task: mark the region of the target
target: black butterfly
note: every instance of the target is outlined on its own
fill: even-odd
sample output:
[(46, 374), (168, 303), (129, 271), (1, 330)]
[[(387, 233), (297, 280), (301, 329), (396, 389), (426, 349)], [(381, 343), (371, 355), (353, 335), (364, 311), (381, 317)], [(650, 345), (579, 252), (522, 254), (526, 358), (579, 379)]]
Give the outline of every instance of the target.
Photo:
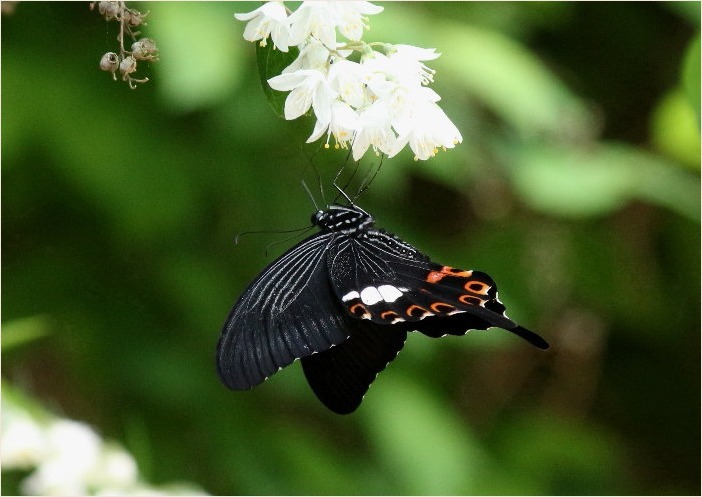
[(465, 334), (470, 329), (504, 328), (543, 350), (550, 346), (544, 339), (507, 318), (494, 281), (484, 272), (457, 269), (435, 263), (412, 246), (382, 229), (374, 229), (374, 218), (353, 203), (346, 206), (335, 204), (312, 215), (312, 223), (322, 230), (299, 243), (269, 265), (245, 291), (228, 316), (217, 347), (217, 370), (222, 382), (232, 390), (250, 389), (296, 359), (301, 359), (304, 374), (317, 397), (332, 411), (342, 414), (353, 412), (359, 405), (373, 380), (401, 350), (409, 331), (418, 331), (430, 337)]

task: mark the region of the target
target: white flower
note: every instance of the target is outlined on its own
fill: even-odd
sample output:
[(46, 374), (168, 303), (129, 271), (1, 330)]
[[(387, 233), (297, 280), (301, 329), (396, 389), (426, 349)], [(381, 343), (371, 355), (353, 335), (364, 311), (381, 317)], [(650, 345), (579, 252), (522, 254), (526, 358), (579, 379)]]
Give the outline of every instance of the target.
[(337, 92), (342, 100), (355, 108), (361, 107), (365, 102), (365, 98), (364, 75), (365, 69), (361, 64), (343, 59), (337, 59), (330, 65), (328, 77), (329, 84), (332, 89)]
[[(440, 149), (453, 148), (462, 138), (460, 132), (437, 104), (441, 97), (427, 86), (433, 81), (435, 72), (423, 63), (441, 56), (435, 50), (406, 45), (384, 44), (383, 53), (376, 51), (375, 44), (369, 45), (361, 41), (364, 29), (369, 28), (367, 15), (380, 13), (384, 8), (365, 1), (305, 1), (288, 17), (282, 4), (271, 2), (248, 14), (236, 14), (237, 19), (250, 21), (245, 30), (245, 38), (249, 40), (265, 39), (269, 34), (278, 48), (286, 51), (288, 46), (297, 45), (300, 50), (298, 57), (277, 76), (267, 79), (272, 89), (290, 92), (285, 101), (284, 114), (288, 121), (306, 114), (311, 106), (317, 119), (307, 143), (320, 139), (326, 132), (326, 148), (333, 134), (336, 148), (347, 148), (352, 140), (353, 159), (358, 161), (370, 147), (391, 157), (407, 144), (415, 152), (415, 159), (428, 159)], [(347, 59), (354, 50), (362, 53), (360, 64)], [(337, 29), (350, 43), (339, 45), (336, 38)]]
[(357, 41), (361, 39), (364, 27), (367, 27), (364, 22), (364, 15), (381, 13), (384, 7), (377, 6), (365, 1), (338, 1), (330, 3), (335, 11), (336, 21), (341, 34), (350, 40)]
[(441, 54), (435, 52), (435, 49), (428, 49), (407, 45), (393, 45), (393, 50), (387, 55), (391, 65), (390, 72), (394, 73), (395, 77), (402, 81), (405, 85), (412, 84), (419, 84), (426, 85), (433, 81), (434, 71), (420, 61), (433, 60), (439, 57)]
[(393, 127), (401, 135), (403, 130), (414, 126), (413, 121), (422, 118), (424, 108), (421, 104), (427, 102), (434, 103), (440, 101), (440, 96), (431, 89), (423, 86), (408, 86), (396, 85), (392, 92), (384, 97), (387, 102), (390, 110)]
[(281, 73), (288, 73), (297, 71), (301, 69), (316, 69), (326, 72), (328, 66), (330, 55), (330, 51), (316, 39), (313, 39), (301, 49), (297, 58), (288, 66)]
[(289, 16), (291, 38), (293, 44), (298, 45), (304, 43), (309, 36), (313, 36), (329, 49), (332, 50), (336, 49), (336, 12), (332, 7), (330, 2), (323, 1), (315, 2), (306, 1), (301, 4), (299, 8)]
[(394, 129), (398, 131), (398, 136), (395, 150), (387, 155), (393, 158), (408, 142), (415, 155), (415, 160), (425, 160), (435, 155), (441, 146), (442, 149), (453, 148), (457, 143), (462, 142), (462, 136), (456, 127), (437, 104), (429, 100), (419, 100), (403, 119), (399, 120), (393, 124)]
[(395, 150), (396, 137), (392, 129), (389, 119), (389, 112), (386, 101), (378, 100), (370, 106), (362, 111), (359, 116), (359, 129), (354, 138), (352, 148), (354, 160), (359, 160), (365, 153), (367, 149), (372, 146), (377, 155), (379, 149), (384, 154), (388, 155)]
[(327, 124), (331, 117), (331, 105), (337, 94), (328, 86), (325, 74), (317, 70), (299, 70), (294, 72), (282, 74), (268, 80), (269, 85), (274, 89), (280, 91), (291, 91), (286, 99), (284, 113), (287, 120), (295, 119), (305, 113), (312, 106), (318, 119)]
[(0, 458), (3, 470), (8, 469), (25, 469), (36, 466), (44, 459), (48, 451), (48, 444), (43, 430), (34, 420), (27, 416), (12, 416), (5, 410), (4, 415), (9, 419), (3, 423), (2, 438), (0, 448)]
[(433, 81), (434, 71), (420, 61), (438, 58), (440, 54), (435, 53), (434, 49), (424, 49), (407, 45), (395, 45), (391, 54), (387, 56), (377, 52), (364, 56), (361, 62), (366, 71), (365, 76), (371, 89), (380, 95), (384, 92), (382, 85), (389, 83), (399, 84), (406, 87), (426, 85)]
[(347, 103), (337, 100), (333, 102), (331, 109), (331, 118), (328, 123), (318, 120), (313, 131), (312, 135), (308, 138), (307, 143), (313, 142), (319, 138), (327, 131), (327, 139), (326, 146), (328, 147), (330, 135), (334, 136), (336, 143), (336, 148), (348, 148), (348, 142), (353, 139), (354, 132), (358, 129), (360, 121), (358, 115)]
[(261, 46), (265, 46), (267, 37), (270, 35), (276, 48), (283, 52), (287, 52), (290, 45), (294, 45), (291, 40), (289, 20), (285, 8), (281, 2), (272, 1), (266, 3), (252, 12), (240, 14), (234, 14), (236, 19), (244, 21), (250, 21), (247, 25), (244, 32), (244, 39), (251, 41), (261, 40)]

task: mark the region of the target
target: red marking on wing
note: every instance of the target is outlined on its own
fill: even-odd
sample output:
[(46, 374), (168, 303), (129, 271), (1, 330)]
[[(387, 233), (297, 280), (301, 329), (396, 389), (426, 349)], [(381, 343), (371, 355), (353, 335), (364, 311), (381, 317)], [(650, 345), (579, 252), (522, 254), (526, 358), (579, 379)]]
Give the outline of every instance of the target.
[(427, 274), (426, 281), (430, 283), (436, 283), (442, 279), (446, 276), (464, 277), (468, 278), (472, 275), (472, 271), (468, 270), (464, 270), (453, 268), (449, 266), (443, 266), (440, 271), (432, 271)]

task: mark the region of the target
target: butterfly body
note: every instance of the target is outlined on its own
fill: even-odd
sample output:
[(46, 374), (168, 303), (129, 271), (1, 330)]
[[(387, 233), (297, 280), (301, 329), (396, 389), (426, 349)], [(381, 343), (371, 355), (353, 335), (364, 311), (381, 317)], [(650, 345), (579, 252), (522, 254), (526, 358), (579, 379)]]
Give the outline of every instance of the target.
[(320, 232), (300, 242), (269, 265), (244, 292), (231, 311), (224, 326), (217, 348), (217, 369), (222, 382), (231, 389), (240, 390), (251, 388), (296, 359), (300, 359), (308, 382), (319, 399), (332, 410), (339, 413), (349, 413), (357, 408), (371, 383), (403, 347), (408, 332), (418, 331), (428, 336), (462, 335), (472, 329), (503, 328), (520, 336), (539, 348), (546, 349), (548, 345), (541, 337), (517, 324), (505, 316), (494, 281), (485, 273), (454, 268), (434, 263), (416, 248), (387, 231), (374, 228), (374, 218), (358, 206), (335, 204), (312, 215), (312, 223), (320, 228)]

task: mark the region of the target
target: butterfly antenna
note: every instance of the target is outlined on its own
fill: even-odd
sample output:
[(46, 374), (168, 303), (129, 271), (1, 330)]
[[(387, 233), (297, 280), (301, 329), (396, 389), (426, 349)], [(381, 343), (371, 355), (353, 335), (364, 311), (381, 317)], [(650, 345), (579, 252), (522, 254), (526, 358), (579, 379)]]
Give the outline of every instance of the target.
[(343, 188), (340, 188), (337, 183), (337, 182), (347, 165), (352, 153), (352, 149), (350, 149), (343, 164), (339, 171), (337, 173), (334, 179), (333, 184), (339, 192), (335, 198), (333, 203), (337, 203), (340, 196), (343, 195), (350, 202), (348, 195), (346, 195), (345, 191), (348, 187), (356, 174), (358, 170), (359, 166), (359, 162), (356, 162), (356, 166)]
[(356, 199), (363, 193), (367, 190), (378, 174), (382, 166), (383, 162), (384, 155), (382, 153), (380, 163), (375, 171), (371, 176), (371, 170), (366, 177), (360, 186), (358, 191), (354, 197), (354, 201)]
[(355, 167), (344, 186), (341, 188), (345, 191), (346, 191), (352, 182), (358, 171), (359, 171), (360, 161), (359, 161), (355, 163)]
[[(348, 188), (358, 171), (359, 171), (360, 161), (356, 161), (355, 163), (355, 167), (343, 188), (342, 188), (345, 192), (347, 188)], [(348, 162), (350, 158), (351, 150), (350, 150), (345, 160), (345, 163), (349, 163)], [(337, 179), (339, 175), (341, 171), (337, 174)]]
[(348, 202), (349, 204), (353, 205), (353, 200), (348, 196), (344, 190), (339, 187), (335, 182), (334, 185), (337, 189), (339, 193), (335, 200), (335, 204), (341, 194)]
[(311, 167), (315, 175), (323, 203), (326, 204), (322, 180), (321, 176), (315, 164), (314, 160), (320, 149), (319, 147), (314, 148), (310, 153), (307, 147), (301, 146), (302, 153), (307, 157), (307, 161), (301, 171), (302, 181), (301, 179), (304, 188), (308, 193), (316, 210), (319, 210), (313, 195), (312, 195), (310, 190), (307, 186), (304, 179), (305, 174), (308, 167)]
[(301, 184), (308, 194), (315, 208), (315, 212), (320, 210), (316, 203), (316, 202), (313, 195), (306, 182), (303, 177), (302, 181), (301, 179)]
[(235, 235), (234, 242), (235, 245), (238, 245), (240, 238), (245, 235), (256, 234), (270, 234), (293, 233), (297, 233), (305, 230), (309, 230), (311, 227), (308, 226), (306, 227), (289, 230), (268, 230), (248, 231), (239, 233)]
[[(311, 165), (317, 179), (317, 181), (320, 193), (322, 198), (322, 202), (326, 205), (326, 199), (325, 197), (323, 185), (322, 178), (315, 164), (311, 162)], [(315, 207), (317, 207), (316, 205), (315, 203)]]
[(264, 253), (267, 258), (270, 250), (273, 246), (280, 244), (285, 243), (298, 237), (306, 233), (315, 226), (308, 226), (308, 227), (292, 230), (286, 232), (301, 232), (303, 233), (298, 233), (292, 236), (285, 239), (272, 242), (267, 245)]

